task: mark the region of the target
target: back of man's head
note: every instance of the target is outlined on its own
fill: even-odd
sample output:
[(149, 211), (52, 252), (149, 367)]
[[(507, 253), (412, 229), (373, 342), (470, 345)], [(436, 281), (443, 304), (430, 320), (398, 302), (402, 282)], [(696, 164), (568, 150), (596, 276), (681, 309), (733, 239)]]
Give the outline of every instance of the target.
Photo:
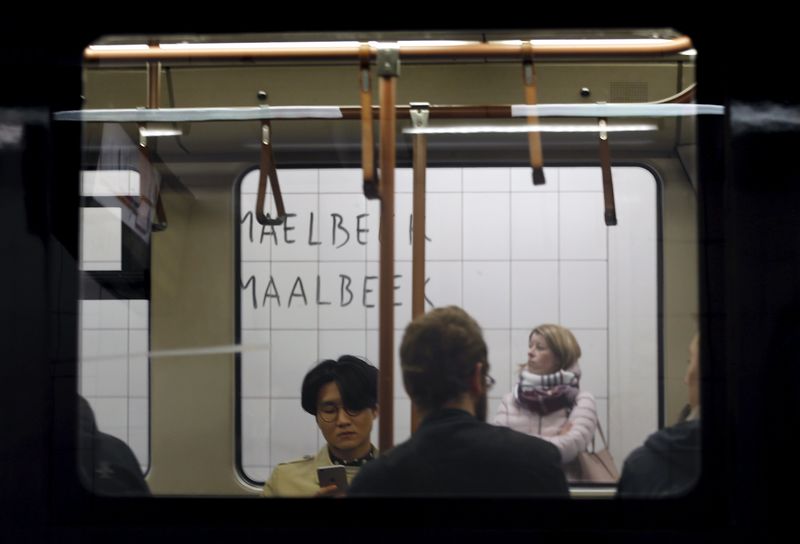
[(406, 328), (400, 348), (400, 357), (405, 389), (416, 405), (426, 411), (432, 411), (468, 392), (477, 362), (484, 362), (488, 372), (487, 349), (480, 327), (475, 320), (459, 307), (449, 306), (435, 309), (413, 320)]

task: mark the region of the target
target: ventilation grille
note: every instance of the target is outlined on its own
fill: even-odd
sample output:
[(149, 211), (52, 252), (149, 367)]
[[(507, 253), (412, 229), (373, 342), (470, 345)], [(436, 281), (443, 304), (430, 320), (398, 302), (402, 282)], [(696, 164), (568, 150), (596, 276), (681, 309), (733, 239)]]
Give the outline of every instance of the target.
[(611, 82), (609, 100), (611, 102), (648, 102), (648, 84), (644, 82), (635, 83), (625, 82)]

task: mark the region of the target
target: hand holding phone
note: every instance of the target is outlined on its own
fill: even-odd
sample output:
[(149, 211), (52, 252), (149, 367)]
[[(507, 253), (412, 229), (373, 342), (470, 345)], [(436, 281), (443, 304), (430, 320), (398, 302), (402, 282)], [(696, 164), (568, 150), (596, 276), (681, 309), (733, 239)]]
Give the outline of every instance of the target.
[(338, 488), (338, 491), (345, 491), (348, 485), (345, 467), (340, 465), (334, 465), (330, 466), (320, 467), (317, 470), (319, 484), (321, 488), (334, 485)]

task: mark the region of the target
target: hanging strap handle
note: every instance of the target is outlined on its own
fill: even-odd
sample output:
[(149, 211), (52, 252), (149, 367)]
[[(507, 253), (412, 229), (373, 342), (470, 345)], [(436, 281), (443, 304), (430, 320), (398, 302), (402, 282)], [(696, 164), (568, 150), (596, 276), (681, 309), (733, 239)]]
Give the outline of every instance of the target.
[(359, 48), (359, 59), (360, 63), (359, 78), (361, 114), (361, 145), (363, 180), (363, 193), (367, 199), (380, 199), (379, 184), (375, 159), (372, 102), (370, 67), (371, 48), (368, 44), (362, 43)]
[[(522, 44), (523, 68), (523, 79), (525, 99), (525, 103), (529, 105), (536, 105), (537, 101), (537, 92), (533, 59), (533, 49), (529, 41)], [(541, 141), (541, 133), (535, 130), (528, 133), (529, 154), (532, 171), (532, 179), (534, 185), (545, 185), (545, 178), (543, 168), (543, 157)], [(534, 116), (528, 116), (527, 119), (529, 125), (534, 128), (539, 124), (538, 117)]]
[(610, 152), (608, 140), (608, 134), (606, 130), (607, 122), (606, 118), (599, 118), (599, 146), (603, 186), (604, 204), (605, 208), (604, 215), (605, 225), (610, 226), (617, 225), (614, 191), (611, 170), (611, 165)]
[[(270, 121), (266, 120), (262, 122), (262, 134), (260, 167), (258, 191), (255, 214), (257, 221), (264, 226), (279, 225), (284, 222), (286, 215), (272, 153), (271, 138), (271, 126)], [(277, 217), (273, 219), (267, 214), (263, 212), (266, 195), (266, 179), (269, 178), (277, 213)]]

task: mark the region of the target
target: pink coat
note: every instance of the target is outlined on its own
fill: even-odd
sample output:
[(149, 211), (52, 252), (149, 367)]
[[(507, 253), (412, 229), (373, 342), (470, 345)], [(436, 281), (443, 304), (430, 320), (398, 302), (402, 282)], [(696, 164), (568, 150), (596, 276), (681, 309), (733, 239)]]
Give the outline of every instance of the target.
[[(586, 391), (580, 391), (571, 412), (566, 409), (557, 410), (543, 416), (520, 405), (515, 398), (512, 391), (504, 396), (493, 423), (500, 426), (505, 426), (522, 433), (538, 437), (548, 441), (555, 445), (561, 454), (562, 464), (568, 463), (574, 460), (579, 452), (586, 450), (594, 435), (597, 423), (596, 403), (592, 394)], [(566, 434), (558, 435), (561, 429), (568, 420), (573, 425)], [(567, 369), (574, 372), (576, 369)]]

